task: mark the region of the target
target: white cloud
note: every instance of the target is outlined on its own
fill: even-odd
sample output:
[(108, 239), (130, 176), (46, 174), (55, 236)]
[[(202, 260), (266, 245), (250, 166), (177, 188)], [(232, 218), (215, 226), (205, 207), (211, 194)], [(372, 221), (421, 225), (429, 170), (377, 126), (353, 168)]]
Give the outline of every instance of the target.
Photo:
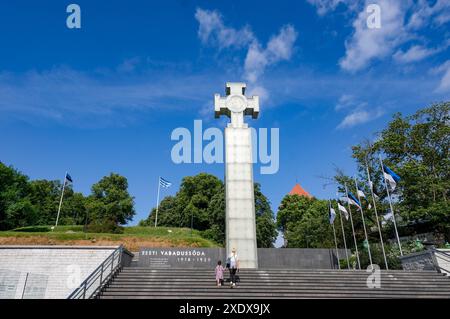
[(297, 33), (294, 27), (288, 25), (282, 27), (278, 35), (272, 37), (269, 41), (266, 48), (264, 50), (257, 40), (253, 41), (248, 50), (244, 66), (245, 73), (244, 75), (245, 79), (252, 83), (256, 83), (258, 79), (264, 72), (267, 67), (283, 60), (288, 60), (291, 58), (295, 42), (297, 37)]
[(359, 13), (355, 21), (353, 22), (354, 32), (350, 40), (346, 41), (346, 54), (340, 61), (340, 66), (345, 70), (353, 72), (365, 68), (373, 59), (381, 59), (391, 54), (394, 48), (405, 40), (406, 36), (404, 32), (403, 23), (404, 9), (399, 1), (380, 0), (376, 3), (381, 7), (382, 26), (378, 29), (374, 28), (370, 30), (367, 26), (367, 14), (364, 10)]
[(197, 8), (195, 15), (195, 17), (199, 23), (198, 35), (203, 44), (210, 44), (216, 46), (221, 49), (232, 47), (241, 48), (246, 46), (254, 40), (254, 36), (248, 25), (239, 30), (225, 26), (223, 22), (222, 17), (219, 12), (215, 11), (205, 10)]
[[(335, 10), (342, 3), (349, 12), (356, 15), (353, 24), (354, 32), (345, 42), (346, 54), (340, 61), (341, 68), (347, 71), (353, 72), (361, 70), (369, 66), (371, 62), (387, 58), (394, 54), (394, 61), (402, 64), (419, 61), (426, 58), (447, 48), (449, 45), (442, 45), (435, 48), (428, 48), (424, 46), (411, 46), (406, 52), (398, 48), (413, 39), (420, 38), (420, 32), (425, 28), (431, 26), (438, 29), (450, 21), (450, 0), (438, 0), (433, 3), (427, 0), (407, 1), (377, 0), (379, 1), (365, 0), (308, 0), (309, 3), (317, 7), (317, 14), (322, 15)], [(364, 8), (373, 3), (378, 4), (381, 8), (381, 21), (382, 25), (380, 29), (369, 29), (366, 24), (367, 14)]]
[(335, 110), (337, 111), (348, 108), (349, 107), (355, 104), (355, 98), (353, 95), (349, 94), (343, 94), (339, 99), (337, 105), (336, 103)]
[(424, 59), (440, 51), (439, 49), (430, 49), (423, 46), (417, 45), (415, 45), (411, 47), (405, 52), (399, 49), (393, 56), (394, 60), (400, 63), (407, 63), (416, 62)]
[(358, 2), (354, 0), (308, 0), (306, 1), (317, 8), (317, 13), (322, 16), (331, 11), (333, 11), (337, 8), (339, 4), (343, 4), (348, 6), (352, 6), (356, 4)]
[(441, 26), (445, 24), (450, 21), (450, 2), (447, 0), (438, 0), (431, 6), (428, 1), (424, 0), (420, 0), (413, 4), (411, 10), (413, 11), (406, 25), (407, 28), (413, 30), (418, 30), (423, 27), (432, 24), (437, 26)]
[(365, 111), (356, 111), (346, 116), (343, 120), (338, 126), (338, 128), (346, 128), (350, 127), (367, 122), (370, 118), (370, 116), (369, 112)]
[(221, 15), (218, 11), (205, 10), (197, 8), (195, 16), (199, 24), (198, 36), (203, 44), (217, 47), (220, 50), (228, 48), (247, 50), (243, 67), (243, 78), (251, 84), (249, 93), (259, 92), (261, 100), (269, 98), (269, 92), (260, 84), (261, 76), (265, 73), (266, 68), (279, 62), (291, 59), (298, 34), (293, 25), (286, 25), (282, 27), (277, 35), (272, 36), (265, 46), (261, 44), (248, 25), (239, 30), (225, 25)]
[(339, 129), (349, 128), (354, 126), (363, 124), (376, 119), (384, 114), (381, 110), (378, 110), (371, 112), (364, 110), (355, 110), (346, 116), (337, 127)]
[(448, 60), (442, 64), (438, 67), (433, 70), (432, 69), (432, 73), (439, 74), (443, 74), (440, 80), (440, 82), (437, 88), (436, 87), (436, 92), (440, 93), (449, 92), (450, 92), (450, 60)]
[(281, 60), (290, 60), (292, 53), (294, 44), (298, 35), (294, 27), (290, 25), (286, 25), (281, 28), (279, 33), (277, 36), (273, 36), (270, 40), (267, 45), (267, 54), (271, 63), (277, 62)]
[(140, 113), (152, 110), (166, 110), (182, 108), (189, 108), (194, 110), (207, 99), (216, 88), (213, 83), (221, 83), (221, 79), (214, 79), (214, 74), (202, 74), (188, 75), (184, 72), (169, 72), (165, 69), (157, 70), (141, 75), (126, 74), (109, 71), (101, 75), (91, 72), (82, 72), (66, 67), (59, 67), (43, 71), (31, 71), (24, 73), (0, 73), (0, 117), (7, 115), (27, 121), (31, 121), (48, 118), (71, 125), (82, 126), (106, 126), (119, 124), (123, 121), (138, 118)]
[(335, 107), (335, 110), (338, 111), (351, 109), (356, 110), (354, 109), (360, 110), (364, 108), (368, 105), (368, 103), (363, 101), (359, 101), (354, 95), (348, 94), (345, 94), (341, 95)]
[(339, 99), (335, 107), (335, 111), (341, 111), (345, 110), (350, 111), (344, 118), (337, 127), (339, 129), (349, 128), (354, 126), (368, 122), (373, 120), (379, 117), (384, 113), (381, 108), (374, 109), (369, 107), (369, 103), (365, 101), (362, 101), (354, 95), (350, 94), (342, 94)]
[(248, 92), (248, 95), (252, 96), (255, 95), (260, 96), (258, 97), (262, 100), (267, 100), (269, 97), (269, 93), (264, 87), (260, 86), (252, 86)]

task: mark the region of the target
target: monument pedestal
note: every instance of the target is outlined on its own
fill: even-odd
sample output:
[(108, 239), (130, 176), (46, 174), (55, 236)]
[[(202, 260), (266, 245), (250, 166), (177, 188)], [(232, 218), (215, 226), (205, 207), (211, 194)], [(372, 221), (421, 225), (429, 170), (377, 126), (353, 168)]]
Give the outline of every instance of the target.
[(236, 128), (228, 126), (225, 130), (226, 159), (225, 163), (226, 211), (226, 245), (227, 257), (231, 254), (232, 248), (236, 248), (240, 263), (240, 268), (258, 268), (255, 215), (253, 174), (251, 130), (247, 127)]

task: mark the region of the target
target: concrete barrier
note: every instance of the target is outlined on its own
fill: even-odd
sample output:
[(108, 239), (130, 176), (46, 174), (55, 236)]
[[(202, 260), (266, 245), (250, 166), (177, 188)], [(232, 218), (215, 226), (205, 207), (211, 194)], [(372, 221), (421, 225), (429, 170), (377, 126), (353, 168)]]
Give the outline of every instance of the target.
[(118, 247), (103, 246), (0, 246), (0, 299), (22, 299), (43, 298), (48, 299), (61, 298), (65, 298), (78, 287), (81, 282), (88, 276)]
[[(219, 259), (225, 266), (226, 253), (224, 248), (141, 248), (136, 266), (155, 269), (170, 268), (207, 268), (211, 269), (215, 267)], [(338, 262), (335, 249), (318, 249), (284, 248), (258, 248), (258, 261), (259, 269), (338, 269)], [(338, 249), (340, 259), (345, 259), (345, 249)], [(352, 254), (348, 251), (349, 256)], [(239, 257), (239, 249), (237, 253)]]

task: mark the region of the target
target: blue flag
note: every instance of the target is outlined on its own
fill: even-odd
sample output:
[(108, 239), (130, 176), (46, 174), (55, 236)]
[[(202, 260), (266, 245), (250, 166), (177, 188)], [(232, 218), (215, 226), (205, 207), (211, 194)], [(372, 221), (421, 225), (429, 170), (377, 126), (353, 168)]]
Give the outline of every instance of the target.
[(393, 191), (395, 189), (397, 184), (400, 179), (400, 177), (393, 171), (388, 167), (385, 165), (383, 165), (383, 174), (385, 178), (389, 183)]
[(360, 203), (356, 198), (351, 192), (348, 193), (349, 199), (349, 203), (359, 207), (361, 207), (361, 204)]
[(388, 167), (385, 165), (383, 165), (384, 169), (385, 172), (392, 176), (392, 177), (395, 181), (396, 182), (400, 181), (400, 176), (393, 171)]
[(67, 172), (65, 178), (65, 179), (70, 182), (73, 183), (73, 181), (71, 177)]

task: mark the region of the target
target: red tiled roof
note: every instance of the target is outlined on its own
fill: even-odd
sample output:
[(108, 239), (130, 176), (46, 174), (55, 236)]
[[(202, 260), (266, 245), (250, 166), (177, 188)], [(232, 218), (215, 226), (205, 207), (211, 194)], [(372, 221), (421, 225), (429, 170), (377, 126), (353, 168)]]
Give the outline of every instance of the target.
[(306, 191), (297, 183), (292, 189), (289, 193), (289, 195), (293, 195), (295, 194), (301, 196), (305, 196), (309, 198), (312, 198), (312, 196)]

